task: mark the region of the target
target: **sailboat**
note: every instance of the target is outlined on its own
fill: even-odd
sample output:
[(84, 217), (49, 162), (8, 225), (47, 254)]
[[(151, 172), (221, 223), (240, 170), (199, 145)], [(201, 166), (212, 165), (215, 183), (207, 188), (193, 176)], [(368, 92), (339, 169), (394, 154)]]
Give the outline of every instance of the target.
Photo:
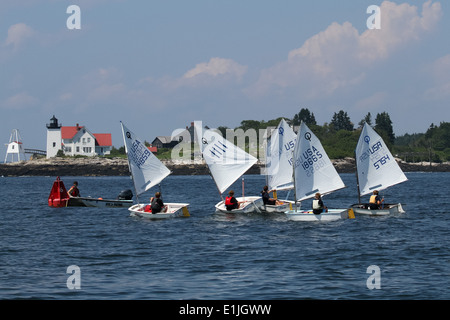
[(201, 147), (202, 154), (222, 199), (223, 200), (215, 205), (216, 212), (235, 213), (241, 213), (260, 212), (259, 208), (262, 204), (262, 198), (253, 196), (247, 197), (243, 194), (243, 197), (236, 197), (237, 202), (242, 202), (238, 208), (230, 211), (226, 209), (222, 194), (238, 179), (257, 162), (257, 159), (227, 140), (219, 134), (213, 130), (207, 129), (198, 134), (199, 143)]
[(167, 208), (166, 212), (153, 213), (149, 211), (150, 203), (139, 203), (139, 195), (150, 189), (152, 187), (157, 185), (172, 172), (146, 147), (142, 141), (121, 122), (122, 131), (124, 140), (125, 148), (127, 155), (129, 167), (132, 177), (138, 203), (133, 205), (128, 209), (131, 215), (147, 218), (156, 219), (161, 219), (179, 216), (189, 216), (188, 203), (164, 203)]
[[(292, 157), (292, 150), (294, 149), (297, 136), (293, 130), (283, 118), (276, 129), (271, 136), (269, 143), (266, 149), (266, 173), (268, 190), (273, 190), (274, 198), (277, 198), (277, 191), (294, 189), (292, 175), (293, 172), (292, 167), (293, 158)], [(264, 212), (270, 212), (283, 213), (291, 208), (292, 211), (293, 200), (280, 200), (281, 204), (276, 205), (264, 204), (260, 209)]]
[(371, 126), (365, 123), (361, 132), (355, 152), (357, 173), (357, 179), (358, 197), (359, 203), (351, 206), (355, 214), (378, 215), (385, 215), (399, 213), (405, 213), (400, 203), (392, 204), (383, 204), (382, 209), (371, 210), (369, 204), (361, 203), (361, 196), (369, 194), (376, 190), (380, 191), (397, 184), (407, 181), (406, 177), (382, 139)]
[(317, 192), (323, 195), (328, 194), (345, 187), (343, 182), (326, 153), (320, 141), (308, 127), (304, 122), (302, 122), (298, 133), (293, 155), (294, 162), (293, 171), (295, 198), (295, 209), (284, 212), (289, 220), (304, 221), (332, 221), (348, 217), (347, 209), (330, 209), (319, 214), (315, 214), (310, 210), (304, 211), (297, 208), (297, 201), (302, 201), (314, 197)]

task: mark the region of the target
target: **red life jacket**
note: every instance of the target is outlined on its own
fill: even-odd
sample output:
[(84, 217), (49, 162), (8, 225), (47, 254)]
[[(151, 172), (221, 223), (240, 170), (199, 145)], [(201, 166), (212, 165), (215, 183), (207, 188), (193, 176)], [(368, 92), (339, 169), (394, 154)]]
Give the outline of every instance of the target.
[(69, 190), (69, 194), (70, 194), (74, 197), (79, 197), (80, 193), (78, 189), (79, 188), (73, 187), (72, 186)]
[(226, 197), (225, 201), (225, 205), (233, 205), (233, 202), (232, 204), (231, 199), (234, 197)]
[(152, 212), (151, 205), (146, 205), (144, 208), (144, 212)]

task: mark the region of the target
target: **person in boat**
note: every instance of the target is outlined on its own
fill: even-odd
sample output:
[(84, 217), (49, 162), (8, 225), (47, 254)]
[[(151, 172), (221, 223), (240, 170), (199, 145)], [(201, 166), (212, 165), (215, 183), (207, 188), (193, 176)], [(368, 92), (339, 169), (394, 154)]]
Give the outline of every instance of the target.
[(161, 194), (160, 192), (156, 192), (154, 197), (152, 197), (150, 198), (151, 206), (152, 213), (155, 214), (161, 212), (166, 212), (167, 210), (167, 206), (165, 206), (161, 198)]
[(79, 182), (75, 181), (74, 180), (73, 185), (68, 191), (69, 196), (72, 197), (80, 197), (80, 193), (78, 187), (78, 183)]
[(321, 214), (325, 209), (325, 213), (327, 211), (327, 207), (324, 204), (320, 193), (316, 193), (312, 203), (313, 214)]
[(264, 205), (280, 205), (282, 204), (279, 200), (270, 197), (270, 192), (273, 192), (273, 190), (268, 191), (268, 185), (264, 186), (263, 191), (261, 192)]
[(384, 201), (379, 195), (379, 194), (378, 190), (374, 190), (373, 193), (370, 198), (369, 203), (369, 207), (372, 211), (373, 210), (381, 209)]
[(234, 209), (238, 209), (239, 207), (243, 202), (238, 202), (236, 198), (234, 196), (234, 191), (232, 190), (229, 191), (229, 195), (225, 200), (225, 206), (228, 212)]

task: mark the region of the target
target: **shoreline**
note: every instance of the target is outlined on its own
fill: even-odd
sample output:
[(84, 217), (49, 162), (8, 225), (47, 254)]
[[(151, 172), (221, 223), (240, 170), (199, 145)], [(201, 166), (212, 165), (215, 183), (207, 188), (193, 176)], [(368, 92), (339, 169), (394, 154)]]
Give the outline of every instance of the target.
[[(14, 163), (0, 164), (0, 176), (5, 177), (34, 176), (130, 176), (127, 159), (117, 158), (103, 158), (93, 157), (91, 158), (62, 158), (38, 159), (18, 162)], [(163, 160), (162, 162), (172, 171), (172, 175), (209, 175), (208, 167), (203, 163), (190, 163), (186, 164)], [(432, 163), (426, 162), (414, 163), (398, 162), (404, 172), (450, 172), (450, 163)], [(353, 158), (332, 160), (332, 161), (338, 173), (356, 173), (355, 162)], [(261, 174), (264, 169), (264, 164), (257, 163), (245, 173), (248, 174)]]

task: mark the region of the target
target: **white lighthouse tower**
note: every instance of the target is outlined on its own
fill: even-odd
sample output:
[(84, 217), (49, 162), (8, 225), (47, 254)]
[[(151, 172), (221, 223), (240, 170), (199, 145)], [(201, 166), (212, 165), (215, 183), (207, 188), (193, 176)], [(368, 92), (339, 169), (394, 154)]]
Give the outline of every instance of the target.
[(62, 149), (62, 143), (61, 126), (58, 122), (57, 118), (53, 115), (54, 116), (50, 119), (50, 123), (46, 125), (47, 127), (47, 138), (46, 157), (48, 158), (55, 157), (58, 151), (58, 150)]
[[(22, 160), (25, 160), (25, 153), (18, 129), (13, 129), (11, 134), (9, 143), (5, 145), (7, 145), (7, 150), (5, 158), (4, 163), (6, 163), (8, 159), (8, 155), (11, 155), (11, 161), (9, 162), (18, 162)], [(17, 159), (17, 161), (14, 161), (14, 160), (15, 155)]]

